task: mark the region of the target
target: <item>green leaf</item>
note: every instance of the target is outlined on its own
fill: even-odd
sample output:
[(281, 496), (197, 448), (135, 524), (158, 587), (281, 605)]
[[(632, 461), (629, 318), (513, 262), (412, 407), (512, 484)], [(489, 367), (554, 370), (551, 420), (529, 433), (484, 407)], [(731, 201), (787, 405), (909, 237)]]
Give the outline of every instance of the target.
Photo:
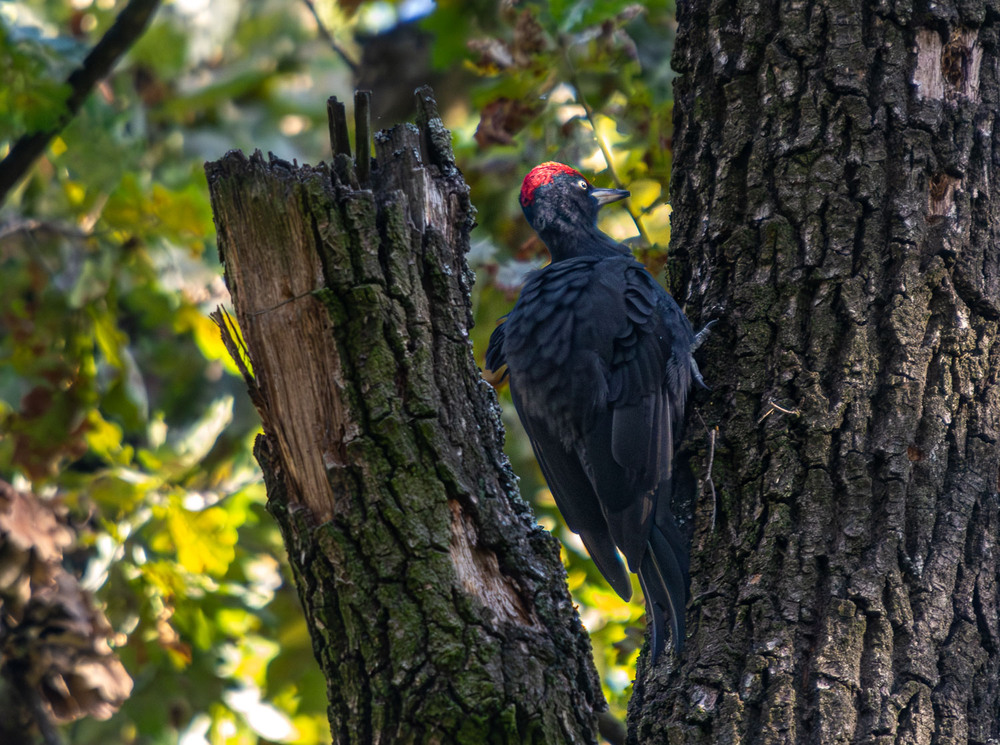
[(127, 465), (132, 462), (133, 448), (123, 443), (123, 432), (121, 427), (111, 422), (106, 421), (97, 410), (91, 410), (87, 416), (88, 426), (86, 436), (86, 442), (91, 451), (110, 464), (117, 465)]

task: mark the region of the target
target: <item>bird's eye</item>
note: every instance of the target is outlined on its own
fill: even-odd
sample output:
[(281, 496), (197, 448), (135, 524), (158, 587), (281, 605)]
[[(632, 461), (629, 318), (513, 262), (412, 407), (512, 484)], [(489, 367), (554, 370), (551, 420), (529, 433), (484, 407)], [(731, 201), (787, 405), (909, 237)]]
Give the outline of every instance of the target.
[(577, 186), (584, 190), (588, 190), (589, 186), (588, 182), (584, 179), (580, 179), (577, 183)]

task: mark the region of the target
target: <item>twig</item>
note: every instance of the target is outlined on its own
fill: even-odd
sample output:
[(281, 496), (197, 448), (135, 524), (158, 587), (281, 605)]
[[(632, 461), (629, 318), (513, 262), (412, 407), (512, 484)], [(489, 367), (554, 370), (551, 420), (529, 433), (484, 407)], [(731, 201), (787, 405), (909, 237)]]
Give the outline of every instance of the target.
[(712, 475), (716, 438), (718, 431), (718, 426), (709, 431), (709, 453), (706, 468), (705, 483), (710, 489), (713, 502), (711, 521), (711, 532), (715, 531), (717, 508), (717, 496)]
[[(608, 168), (617, 187), (622, 189), (624, 185), (615, 169), (613, 159), (609, 148), (598, 130), (592, 109), (587, 101), (580, 84), (577, 73), (569, 56), (568, 50), (561, 44), (564, 59), (569, 71), (569, 78), (576, 91), (578, 101), (583, 108), (587, 119), (592, 129)], [(652, 242), (645, 228), (640, 216), (633, 211), (631, 201), (629, 201), (628, 212), (647, 247), (652, 246)]]
[(800, 416), (801, 412), (797, 409), (791, 409), (785, 408), (772, 401), (774, 400), (768, 399), (768, 409), (758, 419), (757, 424), (761, 423), (770, 415), (776, 411), (787, 415)]
[(320, 17), (316, 8), (312, 0), (303, 0), (304, 4), (308, 7), (316, 22), (321, 36), (325, 39), (332, 49), (350, 69), (353, 75), (357, 75), (359, 71), (359, 66), (336, 41)]
[(113, 24), (86, 57), (81, 67), (73, 71), (66, 80), (72, 91), (65, 103), (65, 111), (52, 129), (23, 135), (14, 145), (0, 164), (0, 205), (4, 202), (9, 191), (17, 184), (47, 147), (52, 138), (58, 134), (77, 113), (95, 85), (109, 73), (119, 58), (139, 39), (159, 4), (159, 0), (130, 0)]

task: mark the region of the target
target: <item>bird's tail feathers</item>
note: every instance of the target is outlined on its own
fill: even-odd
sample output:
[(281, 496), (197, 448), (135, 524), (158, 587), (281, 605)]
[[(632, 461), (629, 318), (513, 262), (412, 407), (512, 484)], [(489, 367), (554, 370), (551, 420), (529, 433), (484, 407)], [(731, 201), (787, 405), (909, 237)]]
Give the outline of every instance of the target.
[(581, 530), (579, 534), (588, 552), (598, 569), (618, 595), (627, 602), (631, 599), (632, 591), (632, 585), (628, 574), (610, 538), (597, 536), (586, 530)]
[[(658, 525), (654, 525), (650, 534), (647, 551), (641, 563), (639, 577), (652, 621), (651, 643), (653, 663), (666, 644), (666, 622), (669, 617), (675, 653), (680, 653), (685, 639), (685, 605), (688, 589), (686, 566), (687, 562), (681, 545), (668, 540)], [(676, 526), (671, 526), (679, 535)]]

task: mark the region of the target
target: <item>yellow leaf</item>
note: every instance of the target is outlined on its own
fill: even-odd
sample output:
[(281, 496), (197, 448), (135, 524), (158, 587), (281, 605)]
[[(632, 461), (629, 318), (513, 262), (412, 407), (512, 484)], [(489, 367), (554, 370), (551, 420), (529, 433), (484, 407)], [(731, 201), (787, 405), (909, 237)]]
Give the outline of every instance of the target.
[(190, 511), (176, 505), (170, 509), (167, 520), (170, 535), (176, 548), (178, 561), (188, 571), (195, 574), (208, 574), (219, 577), (224, 575), (235, 556), (235, 545), (237, 541), (237, 532), (229, 519), (228, 513), (222, 507), (213, 507), (197, 512)]
[(583, 589), (582, 596), (585, 604), (599, 612), (606, 622), (624, 622), (630, 620), (632, 613), (632, 606), (623, 600), (609, 587), (602, 583), (592, 582)]
[(217, 626), (221, 632), (235, 638), (243, 637), (249, 632), (259, 627), (260, 623), (260, 618), (242, 608), (224, 608), (219, 610), (216, 616)]
[(164, 561), (151, 561), (142, 565), (140, 570), (142, 575), (148, 584), (157, 591), (160, 596), (171, 598), (185, 595), (185, 582), (178, 572), (176, 567), (173, 563)]
[(660, 183), (652, 179), (637, 179), (626, 184), (631, 194), (630, 201), (634, 210), (643, 210), (649, 207), (659, 198), (662, 191), (662, 187)]
[(574, 569), (569, 571), (567, 575), (567, 583), (570, 591), (572, 592), (577, 590), (586, 581), (586, 572), (583, 570), (578, 570)]
[(86, 194), (86, 190), (83, 184), (73, 181), (65, 181), (63, 186), (66, 196), (71, 205), (77, 206), (82, 203)]
[(153, 213), (159, 220), (160, 228), (183, 238), (190, 239), (188, 246), (197, 251), (203, 244), (204, 237), (211, 231), (211, 214), (202, 192), (196, 188), (189, 188), (182, 191), (171, 191), (159, 184), (153, 184), (151, 197)]
[(290, 745), (311, 745), (318, 742), (331, 742), (331, 736), (328, 721), (325, 716), (307, 715), (299, 715), (292, 718), (292, 722), (297, 734), (294, 740), (289, 741)]
[(671, 206), (668, 204), (663, 204), (650, 211), (650, 212), (643, 216), (642, 221), (652, 243), (664, 248), (668, 245), (670, 238), (670, 224)]
[(196, 307), (191, 305), (186, 305), (179, 309), (175, 316), (175, 329), (179, 332), (190, 332), (196, 344), (206, 359), (221, 362), (225, 370), (236, 377), (242, 375), (222, 341), (219, 327), (207, 316)]
[(535, 495), (535, 504), (554, 507), (556, 505), (555, 500), (551, 492), (548, 488), (540, 488)]
[(90, 449), (100, 457), (106, 461), (113, 464), (126, 465), (131, 462), (133, 450), (131, 446), (123, 445), (123, 430), (119, 425), (106, 421), (97, 410), (91, 410), (87, 416), (88, 427), (85, 438)]
[(595, 135), (599, 142), (604, 144), (604, 148), (599, 148), (590, 156), (581, 160), (580, 164), (584, 169), (596, 172), (604, 171), (607, 166), (603, 150), (610, 151), (616, 173), (622, 173), (630, 152), (627, 147), (620, 148), (616, 147), (627, 139), (619, 132), (615, 120), (601, 114), (595, 114), (594, 118), (595, 130)]
[(616, 240), (621, 242), (638, 235), (638, 231), (631, 215), (623, 209), (615, 211), (608, 211), (600, 217), (599, 225), (602, 230)]
[(96, 312), (90, 314), (93, 321), (94, 335), (99, 349), (109, 364), (118, 369), (122, 369), (124, 364), (119, 350), (127, 343), (127, 337), (116, 325), (112, 314)]
[(126, 174), (116, 189), (110, 194), (102, 212), (102, 217), (113, 229), (120, 229), (127, 233), (134, 230), (138, 226), (142, 226), (148, 223), (148, 216), (151, 210), (149, 205), (145, 198), (134, 174)]
[(240, 639), (237, 643), (228, 646), (223, 653), (224, 662), (220, 665), (219, 672), (222, 676), (248, 683), (253, 683), (257, 685), (264, 685), (266, 681), (267, 666), (277, 655), (280, 649), (277, 643), (257, 635), (251, 634)]

